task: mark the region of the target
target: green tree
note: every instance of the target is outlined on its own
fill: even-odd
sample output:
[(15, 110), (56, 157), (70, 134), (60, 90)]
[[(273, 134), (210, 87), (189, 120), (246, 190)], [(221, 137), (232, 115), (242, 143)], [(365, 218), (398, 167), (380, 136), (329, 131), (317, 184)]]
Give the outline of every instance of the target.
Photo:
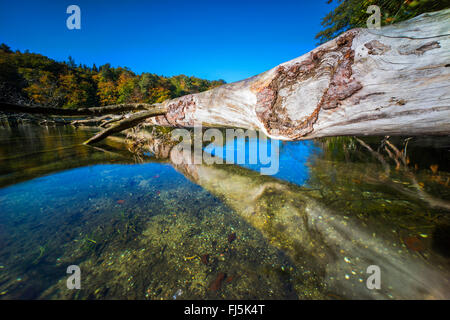
[(72, 68), (76, 68), (76, 64), (74, 59), (70, 56), (69, 55), (67, 65)]
[(1, 50), (6, 53), (13, 53), (9, 46), (5, 45), (7, 44), (2, 43), (1, 45), (0, 43), (0, 50)]
[(406, 20), (426, 12), (436, 11), (450, 7), (450, 2), (447, 0), (327, 0), (328, 4), (334, 2), (338, 4), (337, 7), (323, 18), (321, 23), (324, 29), (317, 34), (315, 38), (319, 40), (319, 43), (323, 43), (334, 38), (343, 32), (356, 27), (366, 27), (366, 21), (370, 15), (366, 12), (369, 5), (376, 5), (380, 7), (381, 11), (381, 26), (386, 25)]

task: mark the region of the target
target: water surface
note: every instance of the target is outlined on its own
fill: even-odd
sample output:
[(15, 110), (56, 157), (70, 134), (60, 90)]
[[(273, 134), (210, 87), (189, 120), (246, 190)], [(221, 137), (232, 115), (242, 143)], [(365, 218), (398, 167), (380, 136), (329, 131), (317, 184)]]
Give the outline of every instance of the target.
[[(123, 138), (112, 138), (93, 147), (79, 144), (94, 134), (95, 130), (68, 126), (50, 127), (21, 125), (13, 127), (0, 127), (0, 286), (0, 299), (367, 299), (450, 299), (449, 285), (450, 139), (445, 137), (390, 138), (387, 142), (375, 137), (362, 139), (342, 137), (300, 142), (280, 142), (280, 164), (278, 173), (273, 176), (260, 175), (257, 165), (196, 165), (177, 161), (180, 157), (176, 149), (157, 138), (148, 140), (148, 152), (138, 154), (130, 152)], [(82, 290), (69, 290), (66, 286), (68, 265), (79, 265), (82, 273)], [(381, 268), (381, 289), (369, 290), (366, 285), (370, 264)]]

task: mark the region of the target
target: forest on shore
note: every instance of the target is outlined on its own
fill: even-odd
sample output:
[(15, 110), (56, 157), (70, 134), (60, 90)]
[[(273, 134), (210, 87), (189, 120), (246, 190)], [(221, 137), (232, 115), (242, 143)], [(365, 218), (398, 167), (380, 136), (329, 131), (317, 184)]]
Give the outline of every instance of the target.
[(103, 106), (124, 103), (142, 102), (149, 103), (158, 103), (162, 101), (192, 93), (202, 92), (224, 84), (225, 80), (217, 80), (211, 81), (191, 76), (181, 75), (167, 77), (145, 72), (139, 75), (136, 74), (126, 67), (112, 67), (109, 63), (98, 67), (94, 63), (92, 67), (84, 65), (77, 65), (73, 58), (69, 56), (68, 61), (58, 62), (43, 55), (36, 53), (13, 51), (5, 44), (0, 44), (0, 101), (32, 105), (38, 105), (68, 109), (86, 107)]

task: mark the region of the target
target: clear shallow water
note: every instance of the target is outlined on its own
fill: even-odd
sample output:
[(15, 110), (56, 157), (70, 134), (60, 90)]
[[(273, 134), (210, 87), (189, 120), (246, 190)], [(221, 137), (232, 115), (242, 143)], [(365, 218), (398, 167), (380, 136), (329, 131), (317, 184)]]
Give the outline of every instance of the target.
[[(0, 299), (173, 299), (177, 291), (176, 299), (360, 299), (449, 298), (449, 163), (450, 138), (415, 138), (408, 141), (405, 159), (395, 155), (395, 146), (400, 152), (405, 146), (404, 138), (390, 139), (388, 144), (381, 144), (381, 138), (332, 138), (313, 141), (280, 143), (280, 171), (274, 176), (262, 176), (255, 165), (199, 165), (180, 163), (177, 151), (158, 139), (149, 139), (150, 156), (131, 154), (119, 137), (93, 147), (79, 145), (94, 131), (69, 127), (46, 128), (30, 126), (0, 128)], [(81, 266), (82, 290), (68, 290), (66, 268), (73, 264)], [(369, 290), (366, 286), (368, 265), (378, 265), (381, 269), (381, 290)]]

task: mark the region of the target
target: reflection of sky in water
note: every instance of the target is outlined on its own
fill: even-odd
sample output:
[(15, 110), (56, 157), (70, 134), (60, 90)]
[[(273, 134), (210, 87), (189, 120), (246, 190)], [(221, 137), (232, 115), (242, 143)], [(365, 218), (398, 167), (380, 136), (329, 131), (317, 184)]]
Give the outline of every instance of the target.
[[(267, 161), (261, 158), (259, 152), (260, 147), (265, 145), (258, 139), (255, 138), (245, 139), (245, 144), (237, 141), (239, 139), (227, 140), (223, 148), (219, 145), (210, 144), (203, 149), (214, 156), (218, 156), (222, 158), (226, 161), (230, 161), (234, 159), (234, 163), (249, 169), (260, 172), (262, 168), (267, 168), (271, 166), (275, 169), (276, 173), (271, 176), (299, 185), (305, 184), (309, 176), (309, 169), (306, 163), (312, 154), (320, 152), (320, 148), (311, 141), (300, 141), (287, 143), (282, 141), (271, 139), (267, 139), (266, 149)], [(234, 141), (234, 147), (230, 148), (234, 151), (232, 159), (229, 153), (227, 157), (227, 150)], [(245, 157), (245, 162), (241, 163), (238, 159), (238, 155), (244, 151)], [(275, 153), (272, 157), (272, 150)]]
[[(9, 208), (13, 211), (22, 210), (30, 211), (34, 205), (38, 211), (44, 204), (49, 207), (57, 204), (59, 196), (71, 196), (80, 201), (89, 201), (89, 197), (101, 192), (103, 196), (112, 197), (125, 191), (119, 188), (126, 186), (131, 193), (141, 181), (146, 181), (156, 188), (160, 188), (159, 184), (173, 185), (174, 181), (178, 183), (188, 183), (187, 179), (182, 175), (174, 170), (169, 164), (151, 163), (141, 164), (112, 164), (92, 165), (49, 175), (0, 189), (0, 196), (2, 211), (6, 211), (11, 203), (15, 204)], [(311, 141), (285, 142), (267, 139), (267, 159), (269, 163), (263, 164), (258, 152), (261, 144), (258, 139), (247, 139), (244, 145), (234, 139), (234, 158), (236, 163), (237, 155), (245, 147), (245, 162), (238, 165), (259, 172), (262, 167), (268, 167), (272, 165), (279, 170), (274, 177), (299, 185), (303, 185), (309, 177), (309, 168), (307, 164), (308, 159), (315, 153), (320, 152), (320, 148)], [(230, 142), (224, 148), (218, 147), (212, 148), (209, 144), (204, 150), (214, 155), (221, 155), (227, 161), (226, 149)], [(278, 154), (271, 155), (271, 143), (279, 150)], [(256, 155), (256, 163), (250, 163), (250, 154)], [(161, 179), (154, 179), (155, 175), (161, 175)]]

